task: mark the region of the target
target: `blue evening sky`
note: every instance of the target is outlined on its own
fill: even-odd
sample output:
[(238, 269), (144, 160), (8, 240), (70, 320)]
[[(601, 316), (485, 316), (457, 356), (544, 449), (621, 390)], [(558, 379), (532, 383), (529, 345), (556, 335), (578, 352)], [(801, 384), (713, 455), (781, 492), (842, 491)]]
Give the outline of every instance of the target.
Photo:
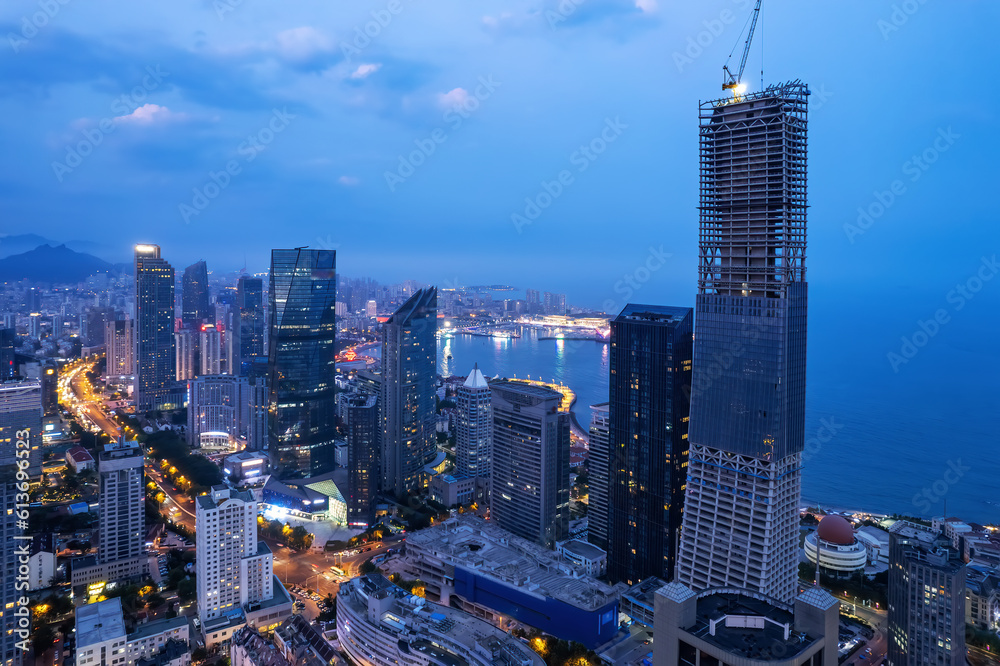
[[(204, 257), (217, 270), (266, 268), (270, 247), (336, 246), (341, 273), (390, 281), (412, 278), (442, 286), (497, 283), (566, 292), (573, 304), (597, 306), (625, 301), (624, 275), (638, 278), (630, 300), (692, 305), (696, 274), (698, 101), (721, 96), (721, 69), (752, 9), (750, 0), (478, 0), (286, 0), (5, 0), (0, 7), (0, 129), (0, 233), (36, 233), (58, 240), (92, 239), (106, 245), (105, 258), (127, 261), (133, 241), (157, 242), (177, 267)], [(759, 88), (762, 48), (767, 83), (799, 78), (811, 86), (809, 272), (814, 294), (834, 296), (846, 323), (854, 303), (914, 298), (914, 316), (932, 312), (996, 250), (997, 108), (995, 26), (1000, 24), (1000, 4), (985, 1), (817, 2), (766, 0), (745, 80)], [(529, 225), (512, 223), (538, 197), (546, 206)], [(858, 227), (858, 207), (871, 207), (876, 216)], [(875, 192), (890, 191), (897, 190), (883, 212)]]

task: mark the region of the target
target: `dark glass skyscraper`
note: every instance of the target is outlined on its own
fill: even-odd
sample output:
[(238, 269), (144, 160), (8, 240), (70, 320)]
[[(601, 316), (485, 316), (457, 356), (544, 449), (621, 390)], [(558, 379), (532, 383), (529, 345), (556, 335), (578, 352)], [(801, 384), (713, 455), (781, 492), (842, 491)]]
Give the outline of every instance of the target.
[(377, 404), (378, 396), (361, 394), (350, 397), (347, 404), (345, 421), (347, 433), (348, 471), (347, 516), (350, 525), (370, 525), (375, 521), (375, 502), (377, 495), (380, 470), (379, 457), (380, 433), (379, 413)]
[(184, 325), (198, 326), (206, 322), (212, 322), (214, 318), (210, 307), (207, 268), (206, 261), (199, 261), (185, 269), (183, 276), (182, 291), (182, 317)]
[(437, 367), (436, 344), (437, 310), (437, 289), (432, 287), (419, 290), (400, 307), (384, 325), (382, 353), (382, 386), (380, 407), (383, 431), (382, 442), (382, 490), (400, 497), (425, 487), (428, 480), (423, 468), (434, 459), (437, 450), (435, 397)]
[(269, 290), (270, 329), (268, 357), (269, 379), (269, 451), (272, 462), (281, 477), (305, 476), (327, 472), (333, 468), (336, 419), (335, 375), (336, 343), (335, 303), (336, 299), (335, 251), (306, 249), (272, 250)]
[(173, 267), (160, 256), (160, 249), (158, 245), (141, 244), (135, 246), (135, 272), (136, 296), (135, 319), (136, 409), (141, 412), (170, 406), (175, 374), (174, 303), (175, 275)]
[(807, 86), (797, 80), (750, 94), (700, 104), (700, 195), (699, 292), (697, 296), (690, 432), (690, 458), (678, 574), (681, 582), (695, 589), (723, 586), (745, 587), (790, 603), (797, 589), (801, 454), (804, 445), (807, 287), (805, 271), (807, 199)]
[(233, 349), (238, 355), (238, 362), (231, 365), (233, 374), (247, 375), (256, 358), (264, 357), (264, 323), (263, 288), (261, 279), (242, 275), (238, 280), (236, 294), (237, 322)]
[(634, 584), (647, 577), (672, 578), (676, 559), (677, 538), (681, 524), (688, 449), (689, 396), (692, 365), (693, 314), (690, 308), (628, 304), (611, 323), (610, 349), (608, 499), (608, 574), (612, 581)]

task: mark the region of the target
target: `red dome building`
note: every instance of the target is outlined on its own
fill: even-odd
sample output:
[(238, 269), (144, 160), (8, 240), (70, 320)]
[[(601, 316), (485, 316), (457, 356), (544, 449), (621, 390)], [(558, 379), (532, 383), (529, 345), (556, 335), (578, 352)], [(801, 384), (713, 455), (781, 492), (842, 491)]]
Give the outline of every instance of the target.
[(836, 575), (846, 575), (853, 572), (863, 570), (868, 562), (867, 547), (856, 539), (853, 526), (847, 519), (840, 515), (830, 514), (822, 518), (817, 529), (806, 537), (804, 547), (805, 553), (810, 562), (817, 565), (823, 570)]

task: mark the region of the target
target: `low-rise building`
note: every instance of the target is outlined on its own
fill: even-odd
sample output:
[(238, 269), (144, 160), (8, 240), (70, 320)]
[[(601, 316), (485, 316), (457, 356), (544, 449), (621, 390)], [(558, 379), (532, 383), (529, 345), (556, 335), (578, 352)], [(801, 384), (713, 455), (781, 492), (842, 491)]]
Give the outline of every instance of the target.
[(661, 579), (653, 577), (643, 580), (622, 593), (620, 605), (621, 612), (629, 617), (635, 622), (652, 629), (654, 625), (655, 599), (656, 592), (667, 583)]
[(279, 651), (287, 661), (295, 666), (324, 666), (335, 663), (337, 656), (333, 646), (326, 640), (321, 632), (307, 621), (302, 615), (293, 615), (274, 630), (274, 642)]
[(452, 605), (497, 624), (511, 618), (561, 639), (579, 642), (592, 648), (607, 642), (617, 633), (619, 600), (617, 590), (587, 574), (585, 570), (557, 553), (506, 531), (495, 523), (470, 514), (461, 514), (433, 527), (409, 534), (407, 538), (407, 562), (427, 588), (425, 592), (445, 605)]
[(249, 626), (244, 626), (233, 634), (229, 648), (231, 666), (291, 666), (275, 645), (261, 636), (257, 630)]
[(488, 623), (460, 610), (427, 602), (392, 584), (381, 574), (368, 574), (341, 585), (337, 598), (337, 627), (341, 648), (355, 664), (362, 666), (395, 666), (400, 663), (421, 666), (493, 666), (499, 664), (527, 666), (544, 666), (544, 661), (528, 645)]
[(28, 562), (28, 590), (32, 591), (49, 587), (56, 572), (56, 539), (52, 533), (44, 533), (35, 536), (31, 542), (30, 554)]
[(244, 451), (226, 457), (223, 466), (223, 471), (226, 481), (235, 486), (252, 485), (263, 481), (268, 469), (268, 459), (266, 455), (258, 452)]
[(600, 548), (586, 541), (578, 539), (571, 539), (557, 544), (556, 550), (568, 560), (579, 567), (590, 576), (601, 577), (607, 572), (607, 552)]
[(680, 666), (686, 664), (767, 664), (771, 666), (834, 666), (838, 665), (839, 602), (823, 589), (811, 587), (796, 597), (792, 606), (750, 590), (737, 588), (718, 588), (695, 592), (679, 582), (671, 582), (655, 592), (653, 663), (659, 666)]
[[(189, 638), (188, 618), (184, 617), (170, 618), (140, 625), (132, 631), (128, 631), (120, 598), (112, 598), (97, 603), (81, 606), (76, 609), (76, 666), (135, 666), (139, 660), (150, 660), (177, 648), (169, 648), (172, 642), (180, 643), (187, 649)], [(187, 666), (191, 660), (186, 650), (183, 655), (166, 662), (170, 666)]]
[(87, 449), (81, 446), (74, 446), (66, 451), (65, 458), (68, 466), (77, 474), (90, 470), (96, 470), (96, 462), (94, 458)]

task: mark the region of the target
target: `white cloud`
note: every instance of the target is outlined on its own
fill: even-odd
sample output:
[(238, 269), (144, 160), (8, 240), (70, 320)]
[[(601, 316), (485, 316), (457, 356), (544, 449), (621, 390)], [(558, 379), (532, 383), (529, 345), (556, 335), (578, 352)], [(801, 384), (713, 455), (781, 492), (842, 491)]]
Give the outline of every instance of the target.
[(363, 79), (376, 72), (382, 67), (381, 63), (363, 63), (357, 67), (357, 69), (351, 74), (349, 78), (354, 79)]
[(298, 62), (306, 60), (320, 53), (328, 52), (333, 49), (333, 42), (315, 28), (304, 26), (283, 31), (277, 34), (275, 40), (275, 50), (285, 60)]
[(455, 88), (447, 93), (439, 94), (438, 99), (439, 104), (444, 108), (452, 108), (464, 105), (470, 95), (465, 89), (458, 87), (460, 88)]
[(157, 123), (168, 122), (174, 120), (182, 120), (186, 118), (186, 114), (172, 112), (169, 108), (155, 104), (144, 104), (129, 114), (124, 115), (114, 118), (115, 123), (125, 123), (139, 125), (150, 125)]
[(352, 187), (359, 185), (360, 179), (356, 177), (344, 175), (338, 178), (338, 183), (345, 186)]
[(658, 5), (656, 0), (636, 0), (635, 5), (638, 9), (645, 13), (655, 13), (658, 9)]

